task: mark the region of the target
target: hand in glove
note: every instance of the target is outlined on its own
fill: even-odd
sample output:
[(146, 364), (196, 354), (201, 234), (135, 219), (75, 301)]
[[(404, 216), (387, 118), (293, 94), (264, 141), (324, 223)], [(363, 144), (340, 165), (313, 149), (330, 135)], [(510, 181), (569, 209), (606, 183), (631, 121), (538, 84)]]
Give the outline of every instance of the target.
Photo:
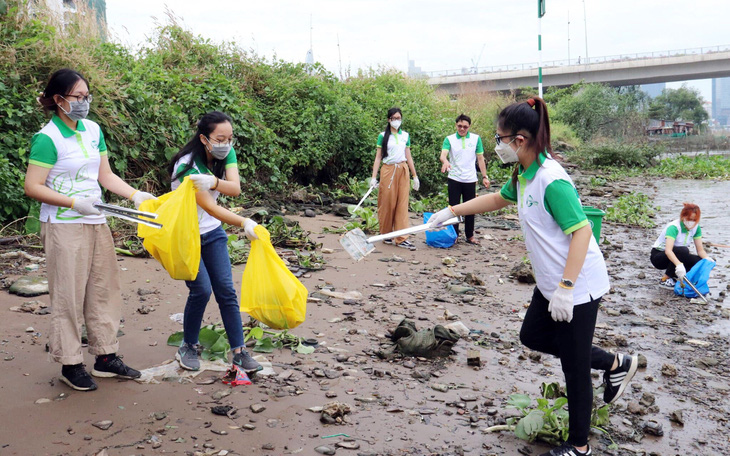
[(681, 263), (675, 267), (675, 272), (678, 279), (678, 281), (682, 281), (685, 276), (687, 271), (686, 270), (685, 266)]
[(209, 190), (213, 188), (218, 180), (215, 176), (208, 174), (193, 174), (189, 176), (193, 183), (194, 187), (199, 191), (204, 190)]
[(134, 204), (136, 209), (139, 209), (141, 203), (147, 200), (153, 199), (157, 199), (155, 196), (149, 193), (140, 191), (136, 191), (132, 196), (131, 198)]
[(565, 288), (561, 286), (558, 286), (551, 299), (548, 308), (548, 310), (551, 314), (553, 320), (557, 322), (565, 321), (566, 322), (570, 322), (573, 317), (573, 289)]
[(414, 191), (419, 191), (420, 187), (420, 182), (417, 176), (412, 179), (412, 187)]
[(244, 228), (244, 232), (246, 236), (250, 241), (259, 239), (254, 230), (254, 229), (258, 224), (251, 219), (250, 218), (246, 218), (241, 226)]
[(90, 196), (83, 198), (74, 198), (72, 204), (71, 208), (80, 214), (85, 216), (92, 215), (100, 215), (101, 213), (98, 209), (94, 207), (94, 204), (100, 202), (99, 197), (95, 196)]
[(375, 188), (379, 187), (378, 186), (378, 182), (376, 178), (371, 178), (369, 183), (370, 187)]
[(454, 215), (450, 207), (447, 207), (432, 215), (428, 221), (429, 225), (429, 230), (438, 231), (446, 228), (446, 226), (438, 226), (448, 220), (454, 217)]

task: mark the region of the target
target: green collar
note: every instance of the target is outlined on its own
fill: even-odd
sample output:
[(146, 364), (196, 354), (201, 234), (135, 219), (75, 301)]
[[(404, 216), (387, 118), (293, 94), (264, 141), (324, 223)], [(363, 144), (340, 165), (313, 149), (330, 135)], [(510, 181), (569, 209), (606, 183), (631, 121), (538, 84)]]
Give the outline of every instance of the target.
[(456, 134), (456, 138), (458, 139), (465, 138), (469, 139), (470, 137), (470, 132), (466, 132), (468, 133), (463, 137), (458, 134), (458, 131)]
[(197, 157), (195, 157), (194, 162), (195, 160), (195, 164), (199, 171), (203, 174), (208, 174), (208, 173), (212, 174), (212, 172), (207, 168), (206, 164)]
[[(76, 132), (68, 127), (58, 115), (54, 113), (51, 120), (57, 127), (61, 133), (64, 138), (68, 138), (74, 136)], [(83, 122), (77, 121), (76, 131), (86, 131)]]
[(547, 158), (547, 156), (545, 152), (539, 154), (538, 158), (531, 164), (527, 170), (522, 169), (524, 168), (520, 164), (519, 171), (519, 175), (526, 180), (532, 180), (534, 177), (537, 171), (541, 165)]
[(686, 233), (690, 231), (685, 227), (685, 226), (682, 220), (680, 218), (680, 230), (682, 233)]

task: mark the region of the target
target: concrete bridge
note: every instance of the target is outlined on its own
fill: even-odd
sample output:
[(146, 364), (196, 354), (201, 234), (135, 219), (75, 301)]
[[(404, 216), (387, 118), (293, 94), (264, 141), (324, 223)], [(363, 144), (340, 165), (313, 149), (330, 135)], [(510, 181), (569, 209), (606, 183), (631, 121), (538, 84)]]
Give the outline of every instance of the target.
[[(581, 63), (575, 60), (543, 62), (543, 86), (567, 86), (584, 81), (590, 83), (606, 83), (613, 86), (621, 86), (724, 77), (730, 77), (730, 45), (701, 48), (592, 58), (587, 62)], [(420, 76), (428, 76), (428, 82), (453, 95), (476, 92), (513, 90), (522, 87), (537, 87), (538, 75), (538, 63), (524, 64), (424, 73)]]

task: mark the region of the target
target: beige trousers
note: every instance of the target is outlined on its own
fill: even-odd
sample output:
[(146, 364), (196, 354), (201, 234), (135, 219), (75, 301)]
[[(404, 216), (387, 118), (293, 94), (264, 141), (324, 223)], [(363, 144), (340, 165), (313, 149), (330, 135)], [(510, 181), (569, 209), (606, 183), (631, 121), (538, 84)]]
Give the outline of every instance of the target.
[(81, 325), (85, 322), (89, 344), (89, 352), (93, 355), (116, 353), (118, 349), (117, 333), (121, 315), (121, 293), (120, 274), (110, 229), (106, 224), (57, 224), (45, 222), (41, 224), (41, 238), (46, 254), (47, 268), (52, 314), (52, 325), (50, 337), (50, 359), (66, 365), (83, 363), (81, 347)]
[[(408, 210), (409, 206), (410, 174), (408, 167), (407, 162), (403, 162), (393, 165), (382, 165), (380, 172), (380, 180), (378, 188), (379, 192), (378, 197), (378, 216), (380, 228), (380, 233), (384, 234), (410, 227), (409, 226)], [(409, 236), (399, 236), (393, 240), (395, 244), (399, 244), (406, 240)]]

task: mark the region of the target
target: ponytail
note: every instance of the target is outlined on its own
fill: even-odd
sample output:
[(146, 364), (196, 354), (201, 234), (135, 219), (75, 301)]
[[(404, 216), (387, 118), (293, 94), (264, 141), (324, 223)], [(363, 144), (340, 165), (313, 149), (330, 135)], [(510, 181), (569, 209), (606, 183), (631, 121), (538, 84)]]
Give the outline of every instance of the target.
[(400, 108), (394, 107), (388, 110), (387, 115), (388, 120), (386, 124), (385, 130), (383, 135), (383, 139), (381, 149), (381, 159), (385, 159), (388, 154), (388, 141), (391, 134), (390, 118), (396, 114), (396, 113), (400, 113), (402, 117), (402, 113)]
[[(502, 110), (498, 117), (498, 123), (500, 130), (513, 134), (517, 134), (521, 131), (527, 132), (526, 143), (529, 147), (535, 150), (535, 159), (537, 160), (540, 154), (544, 152), (550, 157), (554, 158), (551, 146), (549, 118), (547, 106), (543, 99), (539, 97), (533, 97), (524, 102), (511, 104)], [(516, 164), (512, 174), (511, 185), (516, 189), (517, 176), (519, 171), (519, 163)]]

